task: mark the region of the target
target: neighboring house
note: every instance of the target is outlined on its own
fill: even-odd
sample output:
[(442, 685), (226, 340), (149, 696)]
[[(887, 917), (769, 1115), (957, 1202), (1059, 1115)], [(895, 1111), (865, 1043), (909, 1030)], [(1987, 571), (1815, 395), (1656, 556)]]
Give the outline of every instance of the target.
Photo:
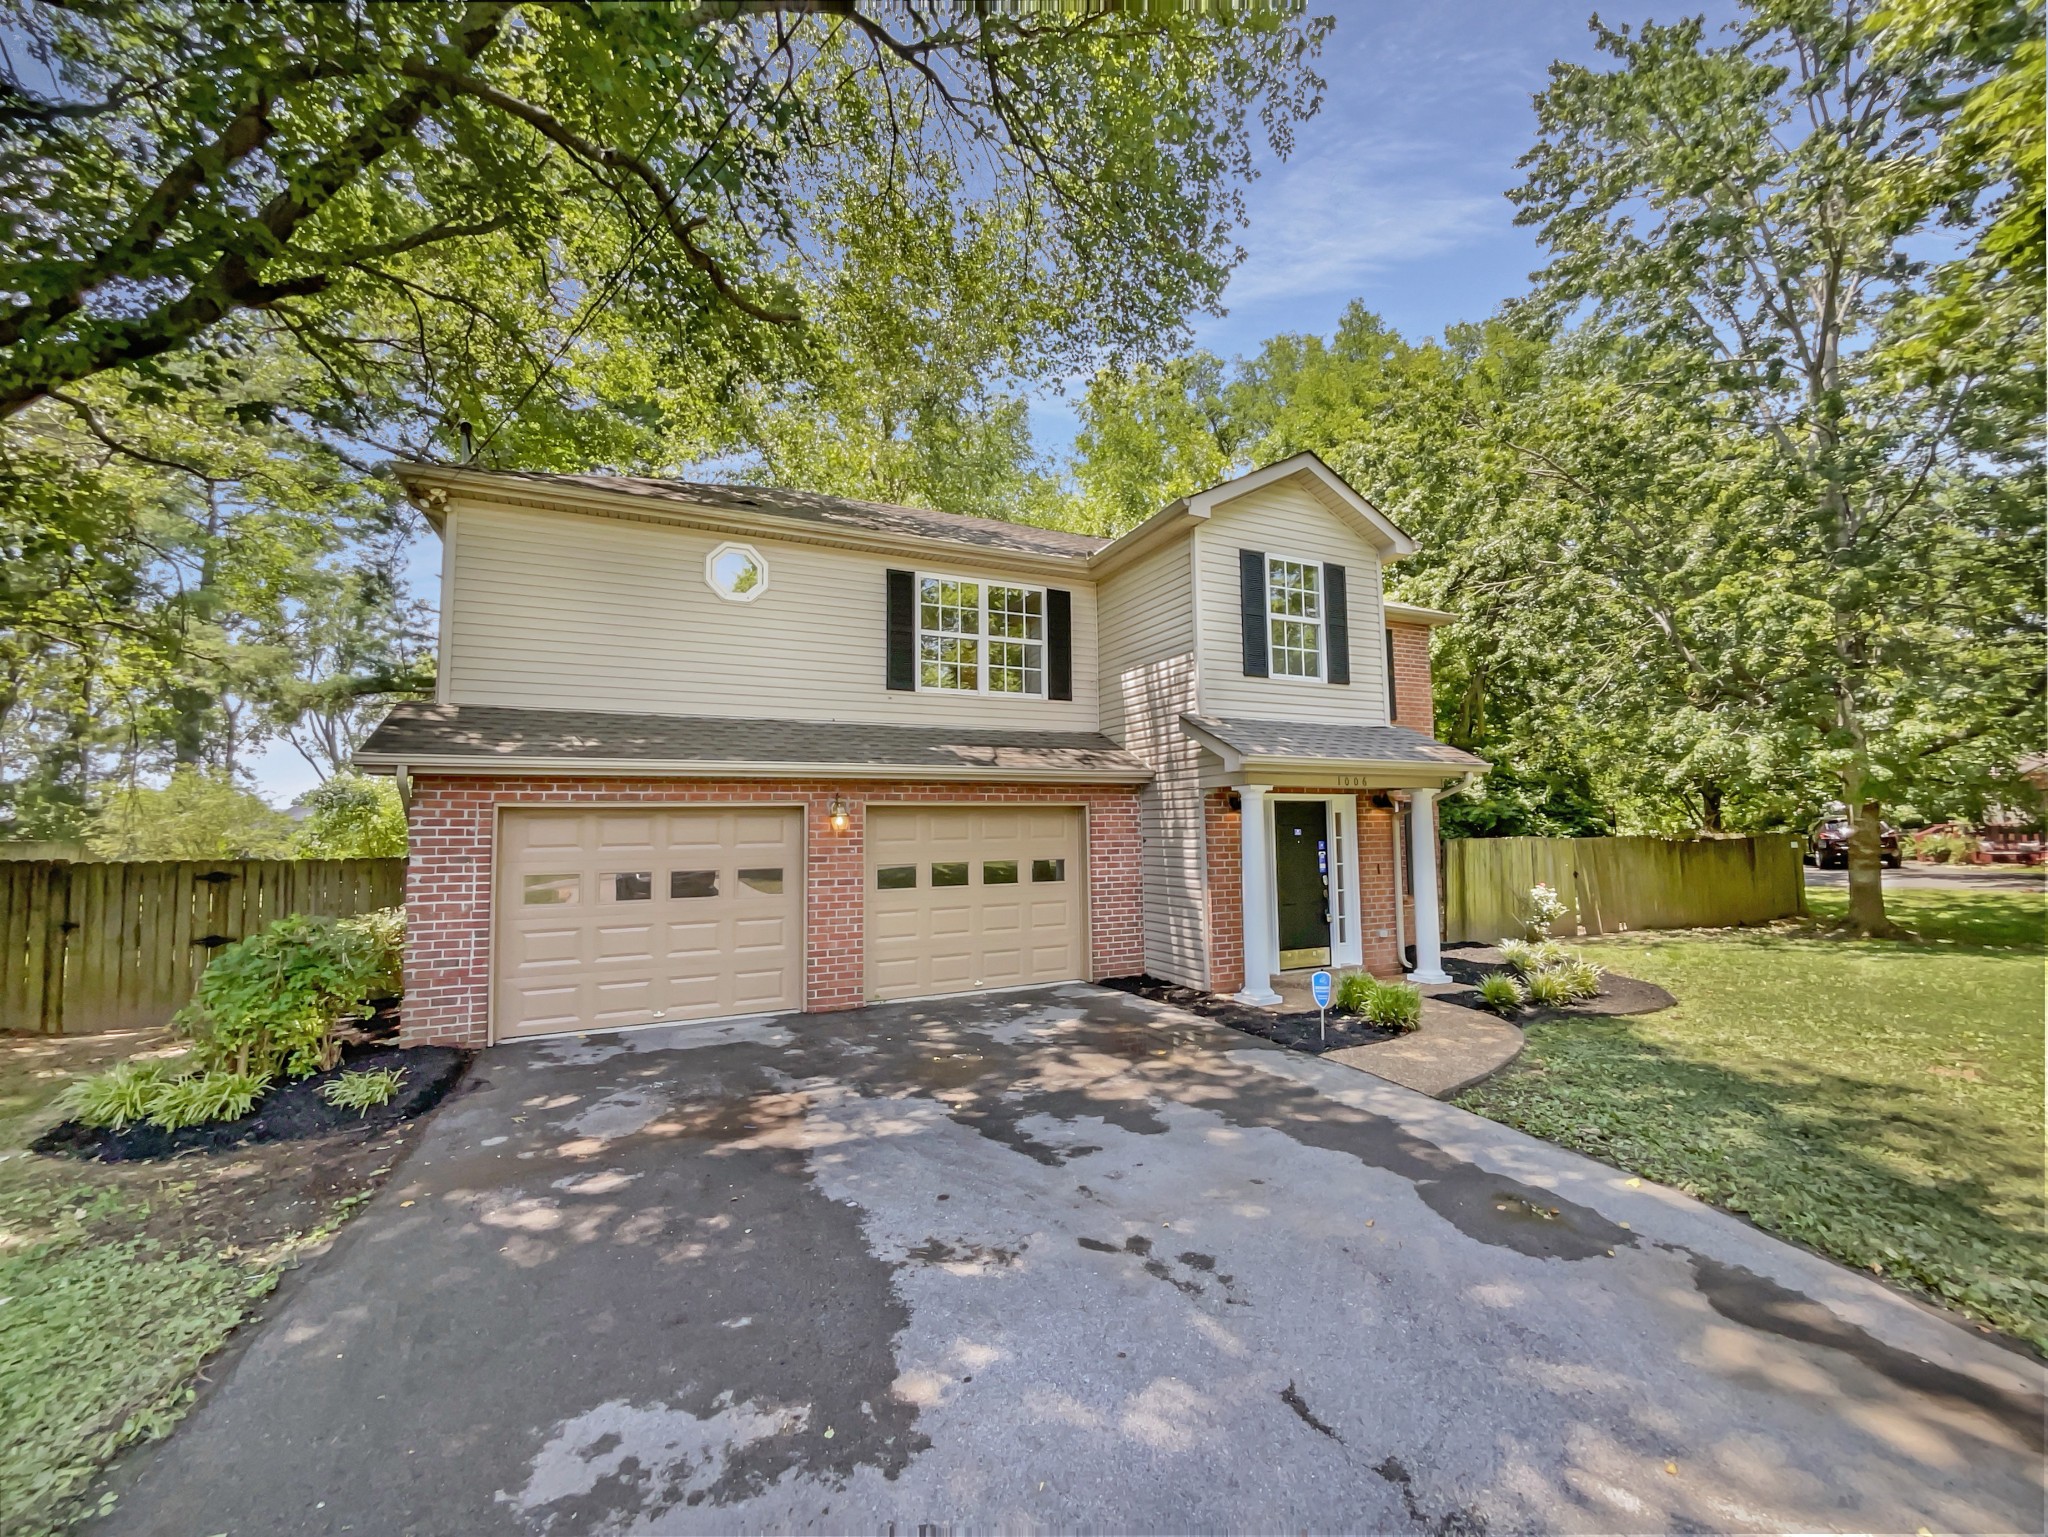
[(438, 699), (396, 708), (357, 755), (362, 768), (399, 774), (410, 817), (406, 1038), (477, 1045), (507, 1038), (1137, 974), (1270, 1002), (1275, 971), (1328, 963), (1395, 975), (1411, 942), (1423, 977), (1438, 976), (1434, 796), (1486, 765), (1433, 739), (1428, 631), (1450, 616), (1382, 601), (1382, 567), (1416, 545), (1314, 456), (1301, 455), (1177, 502), (1115, 541), (1017, 524), (746, 486), (412, 467), (397, 472), (444, 540)]

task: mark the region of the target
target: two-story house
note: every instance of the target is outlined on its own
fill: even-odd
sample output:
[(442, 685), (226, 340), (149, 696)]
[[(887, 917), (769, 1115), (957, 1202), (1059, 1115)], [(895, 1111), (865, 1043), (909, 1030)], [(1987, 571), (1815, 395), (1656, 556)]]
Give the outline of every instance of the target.
[(1313, 455), (1301, 455), (1179, 501), (1116, 540), (788, 491), (625, 478), (409, 467), (398, 474), (444, 540), (438, 698), (396, 708), (357, 755), (361, 767), (398, 775), (410, 824), (406, 1038), (458, 1044), (1136, 974), (1273, 1003), (1276, 971), (1328, 964), (1397, 975), (1412, 944), (1418, 978), (1438, 978), (1434, 796), (1486, 765), (1432, 738), (1428, 631), (1449, 616), (1385, 601), (1381, 573), (1415, 543)]

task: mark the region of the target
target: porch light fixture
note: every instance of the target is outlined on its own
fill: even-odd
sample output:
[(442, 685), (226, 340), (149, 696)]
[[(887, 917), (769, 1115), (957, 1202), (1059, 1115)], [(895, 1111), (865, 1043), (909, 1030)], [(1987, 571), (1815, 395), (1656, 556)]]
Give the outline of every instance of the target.
[(1227, 798), (1227, 808), (1232, 813), (1239, 813), (1242, 809), (1242, 797), (1237, 791), (1231, 791)]
[(849, 823), (849, 806), (843, 795), (835, 795), (829, 804), (827, 810), (828, 821), (835, 832), (845, 832)]

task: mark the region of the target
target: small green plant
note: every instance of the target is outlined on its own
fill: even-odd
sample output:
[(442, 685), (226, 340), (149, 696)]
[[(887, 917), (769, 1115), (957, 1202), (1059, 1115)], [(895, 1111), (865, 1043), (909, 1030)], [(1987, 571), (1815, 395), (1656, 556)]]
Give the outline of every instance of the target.
[(1339, 977), (1333, 1001), (1334, 1007), (1340, 1012), (1362, 1015), (1365, 1003), (1378, 983), (1367, 973), (1355, 972)]
[(339, 1108), (357, 1110), (359, 1114), (366, 1114), (368, 1109), (386, 1105), (396, 1096), (405, 1076), (405, 1070), (387, 1068), (344, 1072), (319, 1087), (320, 1096), (328, 1103)]
[(1488, 975), (1479, 985), (1479, 996), (1483, 1006), (1504, 1016), (1511, 1016), (1519, 1010), (1525, 1000), (1524, 989), (1514, 976), (1504, 972)]
[(1598, 996), (1603, 969), (1579, 955), (1570, 955), (1549, 967), (1551, 974), (1558, 978), (1574, 1002)]
[(119, 1131), (149, 1118), (153, 1105), (167, 1083), (187, 1065), (181, 1061), (151, 1060), (128, 1060), (79, 1081), (66, 1092), (59, 1105), (69, 1117), (90, 1126)]
[(1527, 977), (1525, 984), (1528, 1001), (1539, 1007), (1561, 1007), (1574, 1001), (1574, 995), (1568, 982), (1552, 967), (1534, 973)]
[(256, 1101), (271, 1082), (270, 1074), (211, 1070), (168, 1080), (158, 1090), (147, 1117), (150, 1124), (168, 1131), (215, 1121), (234, 1121), (250, 1113)]
[(1545, 939), (1535, 941), (1502, 939), (1498, 947), (1507, 965), (1524, 978), (1564, 959), (1570, 954), (1557, 940)]
[(1420, 993), (1414, 986), (1383, 982), (1361, 973), (1345, 978), (1346, 983), (1358, 984), (1349, 990), (1349, 1003), (1340, 995), (1339, 1004), (1367, 1022), (1383, 1028), (1399, 1031), (1413, 1030), (1420, 1020)]

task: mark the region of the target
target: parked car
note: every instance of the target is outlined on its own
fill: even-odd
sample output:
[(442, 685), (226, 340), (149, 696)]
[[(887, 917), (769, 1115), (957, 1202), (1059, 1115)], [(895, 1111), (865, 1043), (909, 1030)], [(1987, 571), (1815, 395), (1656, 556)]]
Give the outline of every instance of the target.
[[(1808, 861), (1820, 868), (1847, 867), (1851, 825), (1847, 819), (1828, 818), (1814, 824), (1809, 837)], [(1898, 830), (1889, 824), (1881, 824), (1880, 842), (1883, 867), (1894, 869), (1900, 868), (1902, 861), (1900, 837)]]

